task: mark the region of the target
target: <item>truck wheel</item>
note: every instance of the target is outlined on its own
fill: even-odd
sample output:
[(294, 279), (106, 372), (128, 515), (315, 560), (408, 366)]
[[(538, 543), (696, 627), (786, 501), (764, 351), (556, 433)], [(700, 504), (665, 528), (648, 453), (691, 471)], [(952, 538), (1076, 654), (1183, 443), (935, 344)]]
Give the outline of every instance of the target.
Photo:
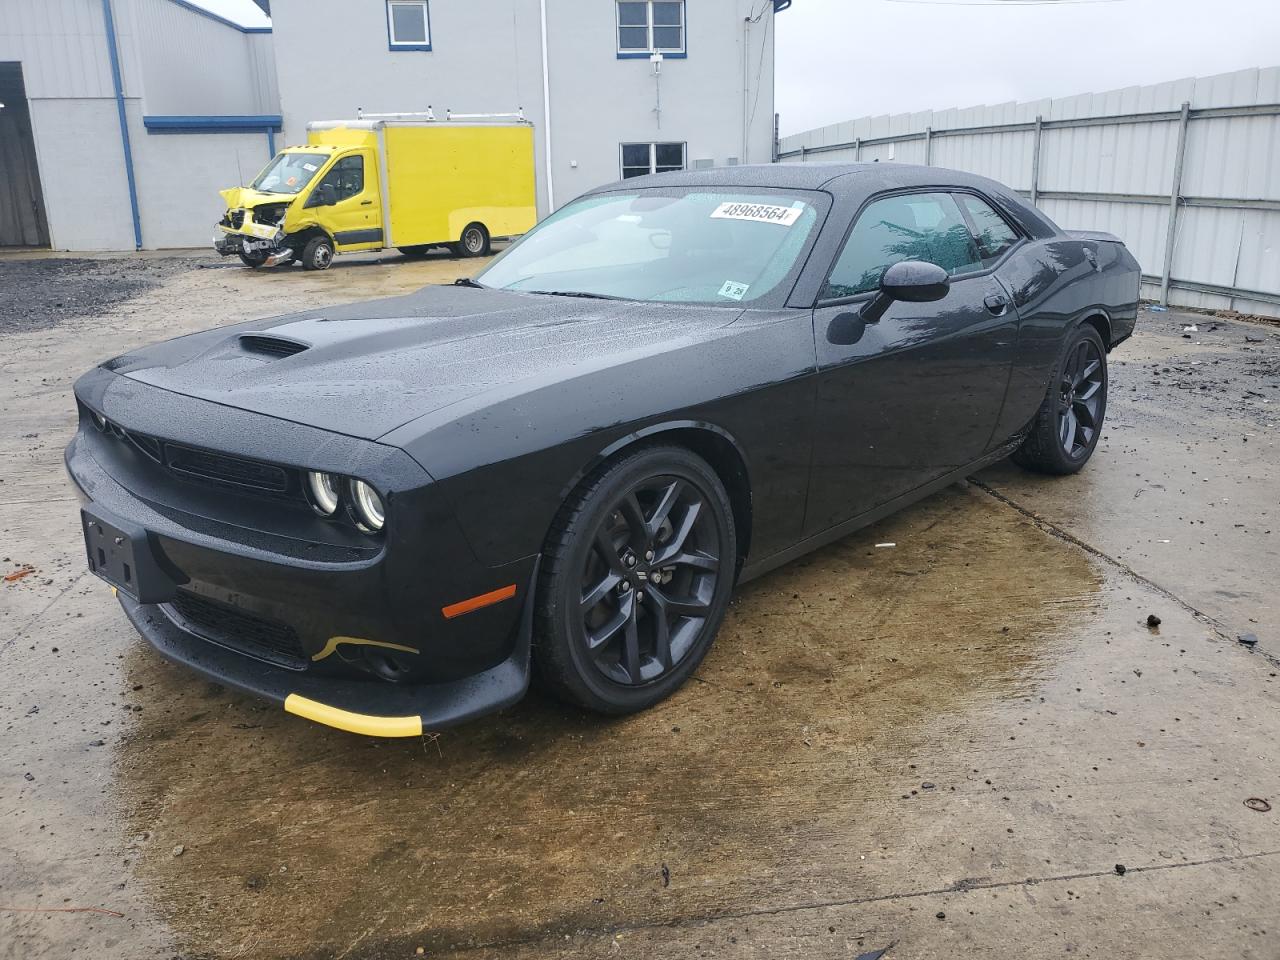
[(428, 245), (414, 245), (412, 246), (398, 247), (397, 250), (403, 255), (407, 257), (414, 258), (425, 256), (432, 248)]
[(269, 254), (262, 252), (246, 252), (242, 249), (238, 254), (243, 263), (250, 268), (258, 268), (264, 264)]
[(333, 242), (326, 236), (316, 236), (307, 242), (299, 259), (306, 270), (325, 270), (331, 265), (334, 254)]
[(474, 222), (465, 228), (459, 243), (451, 244), (451, 248), (456, 255), (464, 257), (472, 257), (487, 256), (490, 252), (490, 238), (488, 232), (484, 226)]

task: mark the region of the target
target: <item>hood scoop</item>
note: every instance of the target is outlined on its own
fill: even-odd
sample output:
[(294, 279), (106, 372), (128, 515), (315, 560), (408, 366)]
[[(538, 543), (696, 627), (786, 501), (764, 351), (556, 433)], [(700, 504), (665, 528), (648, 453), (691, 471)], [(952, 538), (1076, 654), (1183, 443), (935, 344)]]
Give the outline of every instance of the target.
[(246, 352), (278, 359), (294, 355), (309, 349), (309, 344), (281, 337), (259, 334), (245, 334), (238, 337), (241, 349)]

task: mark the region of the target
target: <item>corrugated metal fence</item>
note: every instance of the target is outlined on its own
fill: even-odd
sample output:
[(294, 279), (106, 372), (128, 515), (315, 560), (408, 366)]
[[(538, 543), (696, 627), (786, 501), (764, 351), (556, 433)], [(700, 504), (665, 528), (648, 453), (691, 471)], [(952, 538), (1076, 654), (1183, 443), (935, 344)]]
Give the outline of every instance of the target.
[(1280, 316), (1280, 66), (1052, 100), (863, 118), (784, 138), (779, 145), (780, 161), (891, 160), (956, 168), (992, 177), (1022, 192), (1064, 228), (1106, 230), (1122, 237), (1144, 267), (1144, 296), (1183, 305)]

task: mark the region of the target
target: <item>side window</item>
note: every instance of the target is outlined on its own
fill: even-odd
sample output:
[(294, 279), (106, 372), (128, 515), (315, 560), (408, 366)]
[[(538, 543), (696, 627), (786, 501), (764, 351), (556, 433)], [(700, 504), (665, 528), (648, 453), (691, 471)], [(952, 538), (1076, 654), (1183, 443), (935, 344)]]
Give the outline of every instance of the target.
[[(364, 190), (364, 164), (362, 155), (353, 155), (339, 159), (324, 178), (320, 187), (326, 195), (334, 197), (334, 203), (356, 196)], [(331, 188), (333, 193), (329, 192), (326, 187)]]
[(961, 193), (958, 197), (974, 224), (976, 241), (984, 263), (989, 263), (1000, 257), (1005, 251), (1018, 242), (1019, 236), (1009, 225), (989, 204), (975, 196)]
[(981, 262), (968, 227), (953, 196), (944, 192), (890, 196), (873, 202), (864, 209), (850, 234), (823, 291), (822, 299), (834, 299), (875, 291), (885, 270), (894, 263), (905, 260), (919, 260), (937, 264), (953, 275), (980, 267)]

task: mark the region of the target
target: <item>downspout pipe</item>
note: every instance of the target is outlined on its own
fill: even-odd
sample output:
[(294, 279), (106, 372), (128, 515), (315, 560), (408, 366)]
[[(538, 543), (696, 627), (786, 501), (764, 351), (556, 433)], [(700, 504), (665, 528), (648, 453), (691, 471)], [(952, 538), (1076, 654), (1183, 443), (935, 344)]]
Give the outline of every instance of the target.
[(543, 153), (548, 156), (543, 157), (543, 163), (547, 172), (547, 212), (552, 215), (556, 208), (556, 188), (552, 182), (552, 76), (550, 76), (550, 65), (547, 60), (547, 0), (541, 0), (539, 12), (541, 16), (541, 28), (543, 28)]
[(102, 0), (102, 5), (110, 63), (125, 165), (132, 216), (135, 250), (142, 250), (142, 237), (140, 219), (140, 214), (123, 87), (111, 0)]

